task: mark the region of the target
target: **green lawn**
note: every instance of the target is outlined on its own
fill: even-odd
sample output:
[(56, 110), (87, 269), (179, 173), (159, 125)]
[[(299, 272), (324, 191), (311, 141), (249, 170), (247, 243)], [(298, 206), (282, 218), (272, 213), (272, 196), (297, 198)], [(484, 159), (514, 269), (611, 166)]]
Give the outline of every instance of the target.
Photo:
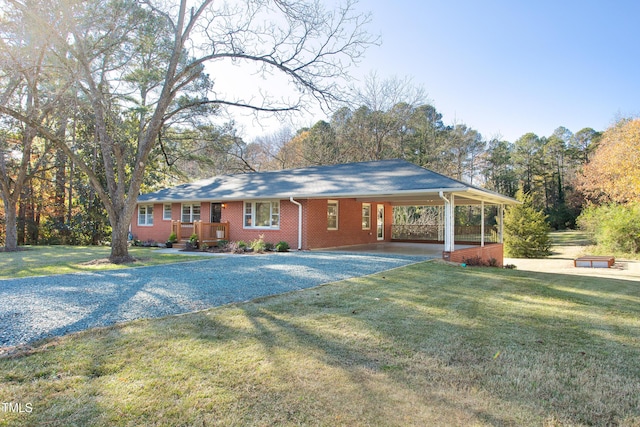
[(576, 230), (567, 230), (563, 231), (557, 231), (549, 233), (550, 238), (553, 246), (586, 246), (593, 245), (593, 243), (590, 239), (588, 233), (582, 231)]
[(131, 247), (128, 252), (139, 260), (134, 263), (118, 265), (104, 262), (91, 262), (97, 260), (104, 260), (109, 256), (111, 248), (103, 246), (35, 246), (31, 247), (23, 247), (21, 251), (15, 252), (0, 252), (0, 279), (70, 273), (74, 272), (126, 268), (162, 264), (183, 261), (192, 261), (196, 258), (187, 255), (159, 254), (156, 248)]
[(426, 262), (374, 275), (284, 295), (163, 319), (138, 321), (64, 337), (0, 359), (0, 396), (3, 402), (30, 403), (31, 413), (0, 413), (0, 425), (198, 425), (288, 425), (357, 426), (380, 425), (412, 426), (491, 425), (517, 426), (602, 425), (640, 426), (640, 282), (481, 268), (461, 268), (437, 262)]

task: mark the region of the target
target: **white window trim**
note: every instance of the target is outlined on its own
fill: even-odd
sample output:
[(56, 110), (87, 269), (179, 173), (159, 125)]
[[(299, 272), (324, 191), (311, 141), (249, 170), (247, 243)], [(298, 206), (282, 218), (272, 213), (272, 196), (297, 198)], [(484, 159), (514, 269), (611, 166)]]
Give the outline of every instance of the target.
[[(243, 206), (243, 228), (246, 229), (279, 230), (280, 229), (281, 215), (281, 209), (280, 200), (254, 200), (250, 201), (244, 201)], [(256, 208), (256, 203), (270, 203), (270, 222), (272, 221), (274, 216), (273, 209), (274, 204), (277, 204), (278, 208), (278, 221), (276, 225), (264, 226), (255, 226), (257, 209)], [(250, 216), (252, 225), (247, 225), (246, 220), (248, 215), (247, 212), (247, 205), (251, 205), (251, 211)]]
[[(171, 221), (172, 219), (172, 204), (168, 203), (164, 203), (166, 204), (163, 204), (163, 220), (167, 221)], [(169, 208), (168, 214), (169, 212), (169, 216), (167, 219), (166, 213), (167, 215), (167, 205)]]
[[(327, 230), (338, 230), (339, 228), (339, 204), (338, 200), (328, 200), (327, 203)], [(335, 216), (336, 220), (336, 224), (335, 228), (333, 227), (329, 227), (328, 221), (329, 215), (328, 209), (329, 205), (333, 205), (331, 204), (335, 204), (336, 208), (336, 214)]]
[[(142, 205), (138, 205), (138, 226), (149, 227), (153, 226), (153, 204), (140, 204)], [(141, 216), (141, 211), (144, 207), (145, 214), (144, 212), (144, 222), (140, 222)], [(149, 208), (151, 208), (151, 212), (149, 215)], [(150, 223), (149, 221), (150, 218)]]
[[(362, 203), (362, 221), (363, 223), (362, 230), (371, 230), (371, 203)], [(364, 216), (364, 208), (368, 206), (368, 216)], [(368, 217), (368, 226), (364, 227), (364, 219)]]
[[(194, 218), (193, 207), (196, 206), (200, 207), (200, 216), (202, 212), (202, 208), (200, 203), (183, 203), (181, 206), (180, 216), (180, 220), (185, 223), (192, 223), (194, 222)], [(188, 205), (190, 210), (189, 215), (189, 221), (184, 221), (184, 208)]]

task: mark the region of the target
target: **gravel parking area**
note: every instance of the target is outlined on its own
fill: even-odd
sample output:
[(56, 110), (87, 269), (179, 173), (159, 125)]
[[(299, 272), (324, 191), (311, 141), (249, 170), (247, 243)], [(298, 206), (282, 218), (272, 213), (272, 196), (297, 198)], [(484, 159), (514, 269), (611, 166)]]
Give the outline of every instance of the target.
[(425, 256), (313, 252), (239, 256), (227, 256), (176, 264), (118, 270), (5, 280), (0, 280), (0, 348), (29, 343), (40, 339), (141, 318), (159, 317), (199, 310), (231, 303), (313, 287), (321, 284), (374, 273), (424, 260)]

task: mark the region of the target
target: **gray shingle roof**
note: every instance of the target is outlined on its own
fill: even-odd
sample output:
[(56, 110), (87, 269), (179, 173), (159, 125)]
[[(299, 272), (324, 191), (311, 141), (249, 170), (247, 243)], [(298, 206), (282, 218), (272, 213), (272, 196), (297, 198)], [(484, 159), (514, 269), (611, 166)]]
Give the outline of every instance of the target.
[(274, 171), (219, 176), (169, 188), (139, 196), (138, 202), (180, 202), (206, 200), (221, 201), (267, 199), (309, 198), (370, 197), (416, 193), (435, 193), (439, 191), (458, 192), (473, 190), (500, 198), (507, 198), (431, 171), (403, 160), (385, 160), (378, 161), (343, 164)]

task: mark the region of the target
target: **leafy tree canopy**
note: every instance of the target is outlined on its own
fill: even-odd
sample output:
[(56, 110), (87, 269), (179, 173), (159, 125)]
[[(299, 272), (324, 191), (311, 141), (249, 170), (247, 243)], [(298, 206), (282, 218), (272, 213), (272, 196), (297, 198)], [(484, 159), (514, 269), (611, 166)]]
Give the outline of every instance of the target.
[(592, 200), (602, 202), (611, 201), (621, 203), (640, 201), (640, 119), (626, 119), (619, 122), (604, 132), (598, 146), (591, 160), (584, 168), (579, 178), (579, 188)]

